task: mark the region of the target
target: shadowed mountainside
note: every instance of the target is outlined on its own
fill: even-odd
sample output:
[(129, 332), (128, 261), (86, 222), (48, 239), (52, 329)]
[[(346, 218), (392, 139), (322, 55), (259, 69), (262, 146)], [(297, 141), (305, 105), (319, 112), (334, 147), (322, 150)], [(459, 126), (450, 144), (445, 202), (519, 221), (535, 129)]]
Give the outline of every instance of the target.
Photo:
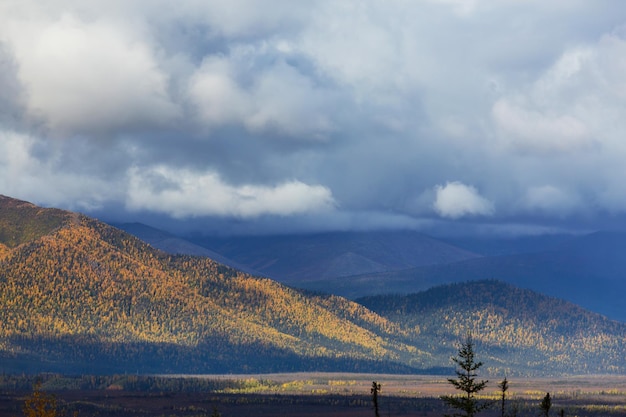
[(389, 293), (410, 293), (426, 289), (436, 285), (472, 280), (495, 279), (507, 282), (520, 287), (527, 288), (549, 295), (565, 299), (591, 310), (621, 321), (626, 321), (626, 312), (623, 308), (623, 295), (626, 291), (626, 282), (623, 278), (626, 270), (626, 234), (620, 233), (598, 232), (589, 235), (573, 237), (548, 250), (499, 256), (487, 256), (446, 264), (422, 266), (403, 270), (344, 277), (340, 280), (325, 279), (303, 283), (302, 287), (314, 290), (333, 288), (335, 293), (352, 299), (365, 296)]
[(151, 227), (141, 223), (125, 223), (121, 224), (113, 224), (112, 226), (119, 228), (139, 238), (150, 245), (167, 253), (196, 256), (207, 257), (222, 264), (253, 275), (263, 276), (263, 274), (245, 265), (236, 262), (218, 253), (204, 247), (165, 231)]
[(206, 237), (191, 239), (194, 243), (212, 250), (277, 280), (296, 285), (301, 282), (310, 280), (327, 279), (366, 273), (394, 271), (425, 265), (448, 263), (478, 257), (479, 255), (432, 238), (417, 232), (407, 231), (380, 231), (376, 232), (334, 232), (305, 235), (212, 238)]

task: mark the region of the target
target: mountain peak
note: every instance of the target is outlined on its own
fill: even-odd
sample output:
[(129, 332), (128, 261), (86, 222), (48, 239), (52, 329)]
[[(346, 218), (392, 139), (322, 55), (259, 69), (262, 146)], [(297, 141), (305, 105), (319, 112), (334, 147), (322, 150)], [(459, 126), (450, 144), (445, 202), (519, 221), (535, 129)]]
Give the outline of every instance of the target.
[(75, 216), (73, 213), (55, 208), (45, 208), (39, 207), (29, 202), (0, 195), (0, 243), (10, 248), (16, 247), (22, 244), (31, 242), (51, 233), (55, 230), (71, 221)]

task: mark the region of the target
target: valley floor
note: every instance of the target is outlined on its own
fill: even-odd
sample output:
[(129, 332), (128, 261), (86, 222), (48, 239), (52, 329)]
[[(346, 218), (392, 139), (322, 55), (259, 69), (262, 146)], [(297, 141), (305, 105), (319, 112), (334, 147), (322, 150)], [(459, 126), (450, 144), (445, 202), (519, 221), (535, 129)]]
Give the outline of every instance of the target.
[[(381, 384), (380, 409), (382, 416), (440, 416), (450, 411), (444, 408), (439, 395), (453, 393), (444, 376), (432, 376), (314, 373), (291, 374), (153, 377), (128, 376), (95, 377), (83, 376), (79, 377), (43, 376), (42, 388), (53, 393), (63, 414), (68, 417), (78, 411), (78, 417), (92, 416), (109, 417), (117, 416), (142, 417), (180, 416), (185, 417), (210, 416), (215, 410), (225, 417), (262, 416), (340, 416), (345, 417), (374, 415), (370, 395), (372, 380)], [(547, 391), (552, 395), (552, 415), (559, 415), (562, 409), (565, 416), (626, 416), (626, 376), (583, 376), (556, 378), (509, 378), (510, 386), (507, 407), (517, 407), (517, 416), (535, 416), (539, 414), (539, 402)], [(26, 388), (25, 376), (14, 377), (3, 375), (0, 393), (0, 417), (16, 417), (22, 415), (23, 400), (33, 392)], [(497, 399), (497, 380), (492, 378), (486, 391), (486, 399)], [(103, 384), (100, 388), (80, 389), (75, 381), (89, 381)], [(479, 414), (486, 417), (500, 415), (499, 405), (495, 405), (491, 411)], [(199, 385), (208, 381), (214, 384), (215, 389), (197, 390)], [(185, 380), (184, 390), (178, 384)]]

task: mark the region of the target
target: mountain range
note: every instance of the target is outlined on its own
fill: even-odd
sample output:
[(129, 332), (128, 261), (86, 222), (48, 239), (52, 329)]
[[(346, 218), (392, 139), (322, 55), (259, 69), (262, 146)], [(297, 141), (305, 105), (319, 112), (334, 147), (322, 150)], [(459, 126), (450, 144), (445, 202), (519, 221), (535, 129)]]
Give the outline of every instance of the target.
[[(253, 273), (271, 262), (249, 265), (218, 252), (159, 231), (135, 225), (172, 252), (198, 251), (194, 255), (168, 253), (120, 229), (77, 213), (40, 207), (7, 197), (0, 197), (0, 322), (0, 366), (3, 372), (25, 372), (111, 373), (116, 372), (171, 373), (277, 372), (306, 370), (421, 373), (452, 372), (450, 359), (468, 330), (477, 342), (477, 352), (491, 374), (625, 373), (626, 369), (626, 325), (563, 300), (496, 280), (483, 280), (441, 285), (423, 291), (400, 295), (380, 294), (350, 300), (326, 291), (314, 292), (236, 269), (239, 264)], [(432, 258), (447, 265), (480, 260), (486, 256), (426, 237), (400, 233), (406, 244), (386, 245), (361, 240), (363, 252), (351, 251), (360, 257), (369, 252), (375, 264), (412, 269), (410, 252), (424, 245), (434, 252), (443, 247), (440, 257), (428, 255), (418, 261), (424, 269)], [(294, 274), (293, 282), (314, 282), (313, 275), (299, 281)], [(392, 234), (381, 233), (377, 239), (391, 239)], [(324, 247), (321, 235), (311, 239)], [(352, 247), (345, 241), (330, 247)], [(276, 253), (273, 259), (284, 258), (284, 253)], [(208, 257), (215, 252), (220, 261)], [(334, 270), (323, 265), (319, 269)]]
[(118, 225), (161, 249), (178, 253), (191, 253), (182, 242), (195, 248), (219, 254), (226, 263), (239, 269), (272, 278), (289, 285), (316, 291), (328, 291), (351, 299), (378, 294), (407, 294), (440, 285), (471, 280), (495, 279), (552, 296), (562, 298), (617, 320), (626, 321), (626, 311), (623, 307), (622, 294), (626, 293), (626, 233), (600, 231), (583, 235), (550, 235), (515, 238), (485, 238), (442, 240), (411, 231), (393, 232), (340, 232), (310, 235), (291, 235), (219, 238), (191, 236), (170, 238), (178, 242), (176, 247), (165, 245), (154, 239), (137, 225)]

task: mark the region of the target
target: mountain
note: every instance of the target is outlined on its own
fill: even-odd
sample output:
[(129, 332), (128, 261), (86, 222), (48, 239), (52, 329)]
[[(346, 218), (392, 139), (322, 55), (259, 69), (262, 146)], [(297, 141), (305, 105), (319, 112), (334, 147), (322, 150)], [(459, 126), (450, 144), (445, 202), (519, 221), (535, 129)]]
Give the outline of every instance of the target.
[[(370, 295), (396, 293), (406, 294), (424, 290), (437, 285), (470, 280), (496, 279), (567, 300), (620, 321), (626, 321), (626, 311), (622, 307), (622, 294), (626, 292), (626, 280), (622, 278), (626, 267), (626, 233), (598, 232), (585, 235), (553, 235), (512, 238), (460, 238), (446, 241), (432, 238), (416, 232), (339, 232), (322, 234), (217, 238), (201, 237), (192, 238), (194, 243), (230, 260), (230, 265), (236, 265), (294, 286), (315, 291), (327, 291), (352, 299)], [(152, 243), (150, 236), (137, 235)]]
[(445, 264), (421, 266), (404, 270), (357, 275), (339, 280), (325, 279), (303, 283), (302, 287), (314, 290), (333, 288), (335, 293), (352, 299), (365, 296), (387, 293), (411, 293), (437, 285), (470, 280), (495, 279), (564, 299), (617, 320), (626, 321), (626, 312), (623, 308), (623, 295), (626, 291), (626, 280), (623, 275), (626, 270), (626, 233), (597, 232), (588, 235), (572, 237), (541, 251), (497, 256), (486, 256)]
[(56, 209), (44, 209), (27, 202), (0, 195), (0, 248), (5, 252), (23, 243), (35, 240), (50, 233), (54, 230), (76, 216), (71, 213)]
[[(562, 365), (577, 372), (588, 372), (594, 369), (623, 372), (625, 359), (622, 355), (626, 346), (626, 325), (587, 311), (571, 303), (497, 281), (477, 281), (441, 286), (419, 293), (404, 296), (394, 295), (382, 295), (357, 299), (359, 303), (404, 328), (419, 329), (420, 339), (414, 344), (418, 349), (437, 357), (449, 352), (449, 346), (461, 337), (460, 328), (473, 333), (481, 359), (492, 374), (510, 374), (521, 368), (530, 373), (554, 373)], [(412, 362), (414, 366), (425, 365)]]
[(333, 232), (305, 235), (251, 236), (222, 238), (208, 237), (189, 238), (193, 243), (211, 250), (274, 279), (294, 285), (305, 281), (336, 278), (358, 274), (396, 271), (423, 265), (442, 264), (475, 258), (481, 256), (414, 231), (379, 231), (375, 232)]
[(60, 210), (38, 208), (31, 204), (3, 197), (0, 201), (0, 228), (4, 250), (0, 265), (0, 323), (0, 348), (3, 371), (30, 370), (113, 372), (258, 372), (317, 369), (399, 371), (411, 369), (398, 360), (400, 354), (411, 348), (393, 336), (401, 333), (397, 327), (353, 302), (342, 300), (343, 306), (358, 316), (358, 324), (333, 311), (324, 303), (269, 279), (253, 277), (217, 263), (209, 258), (170, 255), (155, 249), (129, 234), (93, 219)]
[(195, 256), (207, 257), (222, 264), (253, 275), (262, 275), (261, 273), (243, 264), (238, 263), (218, 253), (199, 245), (165, 231), (140, 223), (123, 223), (112, 225), (135, 236), (154, 247), (168, 253), (175, 254), (181, 254)]
[(484, 256), (497, 256), (543, 252), (552, 250), (563, 244), (575, 239), (577, 235), (569, 233), (549, 233), (551, 234), (498, 236), (486, 235), (454, 237), (449, 237), (442, 240), (447, 243)]
[(588, 311), (570, 303), (496, 281), (480, 281), (436, 287), (413, 295), (368, 297), (355, 302), (339, 296), (294, 289), (267, 278), (252, 276), (201, 256), (166, 254), (122, 230), (76, 213), (37, 207), (27, 202), (0, 197), (0, 323), (0, 367), (2, 372), (120, 373), (197, 373), (318, 371), (399, 372), (451, 372), (450, 357), (456, 353), (457, 344), (469, 329), (478, 342), (477, 351), (491, 373), (499, 374), (626, 373), (626, 325)]

